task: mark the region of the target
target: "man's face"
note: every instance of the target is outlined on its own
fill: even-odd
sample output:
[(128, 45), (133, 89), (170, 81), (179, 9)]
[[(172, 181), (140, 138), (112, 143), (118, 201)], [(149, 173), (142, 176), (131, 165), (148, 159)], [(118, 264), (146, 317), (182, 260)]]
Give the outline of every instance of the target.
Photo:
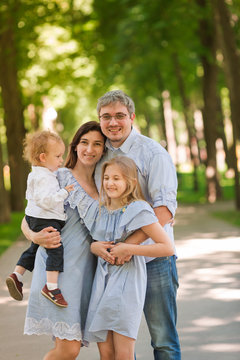
[(133, 121), (135, 117), (135, 115), (133, 112), (130, 117), (127, 107), (119, 102), (118, 102), (107, 105), (101, 108), (99, 118), (100, 116), (100, 123), (102, 131), (106, 137), (110, 140), (111, 144), (115, 147), (120, 147), (130, 134)]

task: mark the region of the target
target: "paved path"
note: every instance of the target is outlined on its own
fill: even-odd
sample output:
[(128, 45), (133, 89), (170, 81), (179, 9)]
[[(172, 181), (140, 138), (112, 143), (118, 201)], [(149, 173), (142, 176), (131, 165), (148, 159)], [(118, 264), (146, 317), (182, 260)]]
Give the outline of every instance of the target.
[[(220, 204), (211, 206), (185, 206), (178, 209), (176, 220), (175, 231), (176, 244), (179, 258), (178, 265), (180, 284), (178, 295), (178, 327), (182, 349), (182, 360), (240, 360), (240, 275), (239, 271), (240, 259), (240, 229), (212, 217), (209, 213), (218, 208), (233, 207), (232, 203), (226, 204)], [(8, 296), (5, 284), (5, 278), (11, 271), (18, 257), (27, 244), (25, 240), (20, 240), (4, 253), (0, 260), (0, 360), (41, 360), (43, 356), (52, 345), (51, 339), (46, 336), (23, 336), (22, 333), (31, 277), (30, 273), (25, 276), (25, 300), (21, 302), (16, 302)], [(137, 360), (153, 360), (147, 328), (143, 317), (136, 346)], [(78, 359), (99, 360), (98, 352), (95, 344), (87, 349), (82, 349)]]

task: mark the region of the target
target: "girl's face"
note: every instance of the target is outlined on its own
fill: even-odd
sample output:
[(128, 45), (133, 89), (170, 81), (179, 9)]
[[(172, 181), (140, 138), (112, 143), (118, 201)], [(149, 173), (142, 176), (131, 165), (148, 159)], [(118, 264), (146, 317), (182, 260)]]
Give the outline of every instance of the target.
[(83, 165), (87, 166), (91, 166), (95, 165), (99, 161), (102, 156), (104, 149), (104, 139), (101, 133), (97, 131), (90, 131), (82, 136), (80, 139), (79, 143), (76, 147), (77, 155), (78, 159)]
[(123, 175), (119, 166), (115, 164), (112, 164), (107, 166), (104, 173), (103, 182), (103, 188), (107, 195), (111, 200), (119, 200), (119, 204), (120, 203), (122, 196), (126, 190), (127, 186), (127, 184), (126, 180)]
[(63, 157), (65, 150), (65, 146), (63, 142), (60, 142), (49, 139), (47, 149), (47, 153), (43, 153), (40, 155), (40, 159), (41, 165), (47, 168), (51, 171), (53, 172), (57, 170), (62, 165), (63, 161)]

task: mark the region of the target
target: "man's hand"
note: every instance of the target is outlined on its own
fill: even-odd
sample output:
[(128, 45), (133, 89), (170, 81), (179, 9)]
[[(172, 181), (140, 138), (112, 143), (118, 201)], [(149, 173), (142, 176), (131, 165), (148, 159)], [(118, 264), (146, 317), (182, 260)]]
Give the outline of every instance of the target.
[(174, 220), (172, 214), (166, 206), (160, 206), (153, 209), (162, 227), (163, 227), (167, 224), (171, 224), (172, 227), (174, 223)]
[(112, 249), (114, 247), (113, 243), (109, 242), (101, 241), (94, 241), (91, 245), (91, 251), (94, 255), (99, 256), (103, 259), (109, 263), (113, 265), (115, 264), (115, 258), (108, 250), (108, 249)]

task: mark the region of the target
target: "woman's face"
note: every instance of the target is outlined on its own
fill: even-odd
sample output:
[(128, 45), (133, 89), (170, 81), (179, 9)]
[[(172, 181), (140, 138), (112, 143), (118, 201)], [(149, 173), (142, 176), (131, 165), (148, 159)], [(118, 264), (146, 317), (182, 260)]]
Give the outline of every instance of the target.
[(80, 139), (79, 143), (76, 147), (77, 155), (78, 159), (83, 165), (87, 166), (91, 166), (95, 165), (99, 161), (102, 156), (104, 149), (105, 144), (104, 142), (104, 138), (100, 132), (96, 131), (90, 131), (82, 136)]

